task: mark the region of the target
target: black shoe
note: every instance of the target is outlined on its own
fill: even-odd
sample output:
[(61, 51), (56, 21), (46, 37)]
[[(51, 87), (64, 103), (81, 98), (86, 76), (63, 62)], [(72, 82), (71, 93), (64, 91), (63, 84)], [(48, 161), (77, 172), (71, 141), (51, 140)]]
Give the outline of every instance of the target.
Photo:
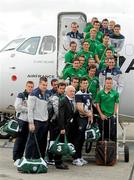
[(59, 169), (68, 170), (70, 168), (68, 166), (62, 163), (63, 164), (57, 165), (56, 164), (56, 168)]

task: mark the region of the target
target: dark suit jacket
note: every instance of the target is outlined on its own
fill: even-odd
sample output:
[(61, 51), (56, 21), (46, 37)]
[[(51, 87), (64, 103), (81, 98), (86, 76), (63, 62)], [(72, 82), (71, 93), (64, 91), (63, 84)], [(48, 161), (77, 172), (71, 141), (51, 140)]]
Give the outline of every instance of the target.
[[(77, 113), (73, 111), (71, 104), (68, 98), (66, 96), (61, 102), (60, 100), (59, 107), (59, 111), (58, 124), (60, 129), (63, 130), (61, 129), (66, 129), (66, 127), (70, 124), (74, 124), (76, 120), (76, 115)], [(69, 122), (72, 120), (73, 118), (73, 122)]]

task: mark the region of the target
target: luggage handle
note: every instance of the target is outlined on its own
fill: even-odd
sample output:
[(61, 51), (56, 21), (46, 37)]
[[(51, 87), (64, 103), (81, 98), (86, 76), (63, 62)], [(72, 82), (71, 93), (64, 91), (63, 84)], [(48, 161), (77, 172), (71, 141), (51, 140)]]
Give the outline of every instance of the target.
[[(109, 122), (109, 140), (110, 142), (111, 132), (110, 134), (111, 130), (111, 116), (110, 119), (109, 117), (107, 121)], [(106, 120), (103, 120), (102, 127), (102, 141), (104, 141), (104, 127), (105, 129), (104, 125), (104, 121)]]
[(104, 141), (104, 121), (103, 119), (102, 128), (102, 141)]

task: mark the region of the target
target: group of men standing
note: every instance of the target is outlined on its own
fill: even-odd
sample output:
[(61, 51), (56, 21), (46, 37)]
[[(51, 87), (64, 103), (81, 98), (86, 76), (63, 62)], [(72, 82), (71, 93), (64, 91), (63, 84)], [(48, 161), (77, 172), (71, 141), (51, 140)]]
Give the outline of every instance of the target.
[[(36, 135), (42, 157), (45, 158), (47, 152), (49, 162), (54, 162), (56, 169), (68, 169), (67, 165), (63, 163), (62, 156), (53, 154), (47, 150), (46, 152), (46, 148), (49, 147), (48, 143), (48, 132), (50, 132), (50, 142), (55, 140), (60, 133), (61, 138), (61, 142), (64, 138), (65, 133), (66, 134), (68, 141), (74, 145), (76, 152), (73, 158), (72, 164), (79, 166), (82, 166), (88, 163), (82, 156), (82, 149), (85, 139), (85, 133), (86, 127), (88, 123), (93, 123), (94, 119), (93, 114), (93, 109), (97, 107), (100, 117), (100, 121), (99, 123), (101, 128), (101, 122), (106, 120), (110, 117), (117, 113), (117, 105), (119, 101), (119, 93), (112, 89), (112, 85), (113, 81), (110, 77), (106, 78), (105, 83), (105, 88), (100, 91), (99, 92), (96, 97), (96, 102), (92, 102), (92, 98), (90, 93), (88, 91), (88, 79), (85, 77), (81, 78), (79, 83), (76, 78), (72, 78), (71, 85), (67, 86), (65, 82), (58, 82), (57, 78), (51, 81), (53, 88), (50, 90), (47, 89), (47, 78), (43, 76), (40, 78), (38, 87), (33, 90), (34, 85), (32, 81), (28, 81), (26, 84), (25, 91), (18, 94), (15, 102), (16, 116), (19, 123), (20, 131), (16, 139), (13, 151), (13, 156), (14, 164), (17, 165), (20, 160), (25, 152), (26, 158), (31, 159), (31, 158), (35, 159), (40, 158), (35, 144), (34, 134)], [(114, 133), (114, 137), (112, 137), (114, 140), (116, 135)]]
[[(34, 84), (31, 80), (26, 83), (25, 91), (18, 94), (15, 102), (16, 116), (18, 120), (20, 131), (16, 139), (13, 151), (13, 156), (14, 164), (17, 165), (25, 152), (26, 158), (40, 158), (35, 144), (34, 134), (36, 135), (42, 157), (48, 156), (48, 164), (55, 164), (56, 169), (69, 169), (67, 165), (63, 163), (62, 156), (53, 154), (49, 151), (48, 136), (48, 131), (49, 133), (50, 143), (55, 140), (60, 133), (60, 140), (63, 141), (65, 133), (69, 142), (74, 145), (76, 152), (73, 158), (72, 164), (79, 166), (82, 166), (88, 163), (82, 156), (82, 149), (85, 139), (85, 131), (88, 123), (93, 123), (97, 120), (93, 117), (96, 112), (99, 116), (98, 125), (102, 134), (102, 124), (104, 124), (104, 129), (105, 139), (109, 139), (109, 130), (110, 132), (110, 139), (116, 141), (116, 121), (114, 117), (116, 116), (118, 110), (119, 96), (123, 88), (122, 77), (122, 73), (114, 55), (121, 50), (124, 42), (124, 36), (120, 34), (120, 25), (116, 24), (113, 21), (109, 22), (105, 19), (100, 23), (97, 18), (93, 18), (91, 22), (87, 24), (82, 34), (78, 32), (78, 25), (76, 22), (72, 22), (71, 27), (71, 32), (67, 33), (67, 49), (68, 51), (65, 55), (65, 66), (61, 74), (62, 81), (60, 82), (56, 79), (51, 80), (52, 90), (47, 89), (48, 82), (46, 77), (44, 75), (40, 78), (38, 87), (33, 90)], [(109, 118), (111, 123), (112, 132), (109, 128)], [(69, 85), (64, 81), (68, 79), (69, 81)]]

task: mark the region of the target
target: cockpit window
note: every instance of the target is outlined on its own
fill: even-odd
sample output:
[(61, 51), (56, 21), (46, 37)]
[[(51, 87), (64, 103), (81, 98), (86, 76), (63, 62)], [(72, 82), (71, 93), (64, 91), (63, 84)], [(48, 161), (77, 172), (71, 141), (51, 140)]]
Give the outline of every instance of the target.
[(40, 39), (40, 37), (33, 37), (31, 38), (30, 38), (27, 40), (20, 46), (19, 47), (17, 50), (17, 51), (29, 54), (34, 55), (36, 54), (38, 47)]
[(21, 39), (17, 39), (13, 40), (7, 44), (4, 48), (1, 49), (1, 51), (8, 51), (16, 49), (25, 39), (26, 38), (19, 38)]
[(44, 36), (43, 38), (39, 52), (39, 54), (43, 54), (52, 53), (54, 50), (55, 52), (55, 41), (56, 41), (54, 36)]

